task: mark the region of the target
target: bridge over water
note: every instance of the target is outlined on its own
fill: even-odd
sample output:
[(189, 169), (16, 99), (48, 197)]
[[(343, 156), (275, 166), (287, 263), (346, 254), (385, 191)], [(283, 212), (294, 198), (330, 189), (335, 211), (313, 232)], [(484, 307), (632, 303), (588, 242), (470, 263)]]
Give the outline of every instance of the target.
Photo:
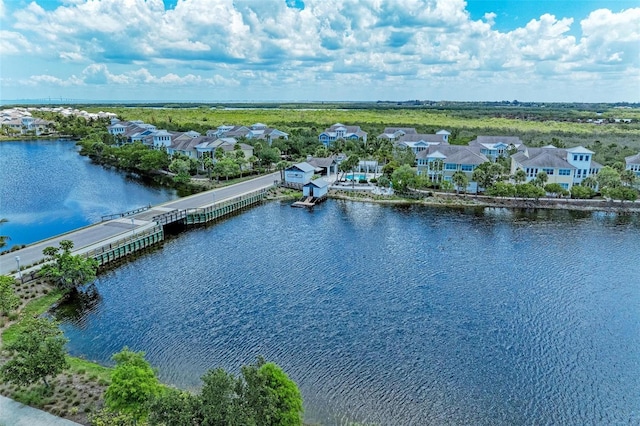
[(183, 223), (187, 225), (206, 223), (258, 202), (264, 198), (268, 189), (274, 186), (281, 176), (278, 172), (228, 186), (196, 194), (166, 203), (141, 209), (127, 214), (28, 245), (22, 249), (0, 255), (0, 275), (11, 274), (19, 278), (17, 256), (22, 270), (22, 275), (26, 278), (36, 271), (44, 259), (43, 249), (50, 246), (58, 247), (61, 240), (71, 240), (74, 244), (73, 253), (94, 257), (101, 265), (123, 257), (154, 244), (164, 239), (164, 226), (174, 223)]

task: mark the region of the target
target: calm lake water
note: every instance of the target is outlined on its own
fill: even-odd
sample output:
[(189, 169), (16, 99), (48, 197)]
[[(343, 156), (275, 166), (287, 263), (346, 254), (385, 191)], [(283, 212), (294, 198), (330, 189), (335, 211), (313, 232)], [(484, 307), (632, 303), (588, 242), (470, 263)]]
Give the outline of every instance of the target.
[(166, 242), (163, 247), (100, 276), (96, 284), (101, 297), (87, 312), (64, 323), (71, 353), (108, 364), (111, 355), (125, 347), (145, 351), (163, 381), (193, 390), (200, 386), (200, 378), (208, 369), (220, 366), (234, 372), (260, 354), (277, 363), (298, 383), (304, 396), (307, 421), (329, 425), (353, 422), (386, 425), (640, 424), (640, 222), (638, 217), (595, 213), (527, 212), (499, 209), (457, 210), (416, 207), (398, 207), (330, 200), (312, 211), (290, 208), (289, 203), (269, 202), (206, 228), (194, 229)]
[(108, 170), (91, 163), (88, 158), (78, 155), (75, 143), (71, 141), (41, 141), (0, 142), (0, 217), (9, 220), (0, 226), (0, 234), (11, 237), (5, 250), (15, 245), (28, 244), (100, 221), (103, 215), (119, 213), (152, 204), (157, 204), (179, 198), (174, 190), (147, 186), (138, 180), (115, 170)]

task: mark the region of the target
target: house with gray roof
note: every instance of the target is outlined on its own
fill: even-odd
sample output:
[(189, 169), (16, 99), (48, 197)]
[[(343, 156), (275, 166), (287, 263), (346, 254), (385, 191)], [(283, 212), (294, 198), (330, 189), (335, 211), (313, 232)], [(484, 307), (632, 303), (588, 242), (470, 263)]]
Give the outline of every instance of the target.
[(334, 174), (338, 174), (338, 163), (335, 156), (329, 157), (314, 157), (308, 156), (306, 162), (315, 167), (317, 171), (321, 174), (328, 176), (333, 173)]
[(500, 157), (506, 157), (509, 155), (509, 151), (519, 151), (525, 146), (519, 137), (511, 136), (479, 136), (470, 142), (469, 141), (469, 146), (479, 149), (481, 153), (492, 159), (494, 161)]
[(548, 178), (547, 183), (559, 183), (565, 190), (570, 190), (573, 185), (579, 184), (587, 177), (596, 175), (603, 166), (593, 160), (593, 152), (581, 146), (565, 149), (558, 148), (552, 145), (541, 148), (529, 148), (525, 146), (520, 152), (511, 155), (511, 171), (512, 176), (519, 169), (525, 170), (528, 182), (536, 178), (539, 172), (544, 171)]
[(416, 155), (427, 148), (432, 145), (449, 144), (444, 135), (440, 134), (419, 134), (416, 133), (412, 134), (407, 134), (400, 136), (395, 144), (398, 146), (405, 147), (412, 150)]
[(337, 123), (321, 132), (319, 136), (319, 141), (328, 147), (337, 140), (361, 140), (366, 143), (367, 139), (367, 132), (365, 132), (358, 126), (347, 126)]
[(626, 157), (625, 158), (625, 165), (626, 163), (625, 169), (628, 170), (633, 171), (637, 178), (640, 178), (640, 153), (638, 153), (638, 154)]
[(267, 141), (270, 146), (274, 140), (282, 138), (283, 139), (288, 139), (288, 134), (277, 129), (268, 127), (266, 124), (260, 123), (256, 123), (248, 127), (232, 125), (221, 125), (216, 129), (208, 130), (206, 133), (207, 136), (223, 137), (232, 137), (237, 139), (241, 138), (263, 140)]
[(383, 132), (383, 133), (377, 136), (378, 139), (385, 139), (393, 141), (397, 140), (400, 137), (409, 134), (416, 134), (417, 132), (415, 128), (393, 127), (386, 127)]
[(290, 166), (284, 170), (284, 177), (285, 183), (299, 184), (303, 185), (311, 181), (312, 178), (316, 171), (316, 168), (310, 164), (306, 162), (302, 162)]
[(466, 189), (467, 192), (477, 192), (477, 183), (472, 180), (473, 171), (481, 164), (491, 160), (474, 147), (455, 145), (443, 144), (431, 145), (416, 155), (417, 173), (419, 175), (427, 176), (432, 182), (451, 181), (453, 174), (457, 171), (464, 172), (469, 181), (469, 185)]

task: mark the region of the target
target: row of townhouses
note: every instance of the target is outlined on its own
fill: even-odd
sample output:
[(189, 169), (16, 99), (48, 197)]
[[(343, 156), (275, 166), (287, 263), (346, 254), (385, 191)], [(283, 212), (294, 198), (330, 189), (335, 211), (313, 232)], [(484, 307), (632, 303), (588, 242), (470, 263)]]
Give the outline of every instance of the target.
[[(38, 118), (32, 116), (32, 111), (38, 111), (51, 112), (65, 117), (72, 116), (85, 118), (87, 120), (105, 118), (114, 119), (117, 115), (114, 113), (104, 112), (92, 113), (74, 108), (64, 107), (16, 107), (4, 109), (0, 111), (0, 126), (6, 129), (15, 134), (33, 134), (38, 136), (48, 132), (52, 129), (54, 122)], [(10, 133), (5, 131), (4, 133)]]
[[(557, 183), (567, 191), (574, 185), (579, 184), (586, 178), (597, 174), (603, 166), (593, 160), (594, 152), (581, 146), (565, 149), (550, 145), (540, 148), (529, 148), (516, 136), (479, 136), (466, 146), (449, 144), (450, 131), (441, 130), (433, 134), (419, 134), (415, 128), (387, 127), (377, 138), (391, 140), (395, 145), (412, 150), (416, 156), (417, 175), (426, 175), (432, 180), (440, 180), (451, 181), (454, 173), (460, 171), (466, 174), (470, 182), (467, 191), (477, 191), (477, 184), (471, 180), (474, 170), (481, 164), (490, 161), (494, 162), (500, 157), (510, 157), (511, 163), (510, 173), (514, 174), (519, 168), (526, 172), (526, 182), (535, 179), (539, 172), (544, 171), (548, 177), (547, 183)], [(356, 139), (358, 126), (345, 126), (338, 123), (323, 132), (319, 137), (321, 141), (330, 141), (329, 136), (337, 136), (337, 131), (351, 131), (345, 134), (345, 139)], [(640, 153), (626, 158), (626, 169), (632, 171), (640, 178)], [(358, 140), (366, 141), (366, 132), (364, 136)]]
[[(581, 146), (565, 149), (550, 145), (540, 148), (529, 148), (516, 136), (479, 136), (467, 145), (449, 145), (450, 132), (442, 129), (434, 134), (419, 134), (415, 128), (387, 127), (377, 138), (390, 140), (397, 146), (412, 150), (416, 156), (417, 174), (427, 176), (433, 180), (451, 181), (454, 173), (460, 171), (466, 174), (470, 182), (467, 191), (478, 191), (477, 184), (471, 180), (473, 172), (480, 164), (496, 160), (500, 157), (511, 157), (511, 175), (519, 169), (525, 170), (527, 182), (532, 181), (542, 170), (548, 175), (548, 183), (557, 183), (568, 190), (574, 185), (579, 184), (586, 178), (597, 174), (602, 166), (593, 160), (593, 152)], [(151, 147), (157, 148), (164, 147), (170, 155), (179, 153), (191, 158), (200, 158), (206, 153), (212, 154), (218, 147), (225, 151), (233, 151), (240, 138), (264, 140), (270, 145), (277, 138), (288, 139), (288, 134), (260, 123), (249, 126), (223, 125), (208, 131), (203, 135), (195, 131), (183, 132), (172, 132), (157, 129), (152, 125), (137, 121), (124, 122), (113, 120), (107, 131), (113, 135), (119, 136), (126, 142), (140, 141)], [(347, 126), (337, 123), (320, 133), (319, 140), (328, 147), (338, 139), (366, 141), (367, 133), (361, 130), (359, 126)], [(314, 169), (323, 166), (325, 174), (339, 162), (343, 156), (333, 159), (315, 159)], [(640, 177), (640, 153), (626, 158), (626, 167)], [(240, 147), (247, 158), (253, 155), (253, 147), (240, 142)]]
[(238, 143), (246, 158), (253, 156), (253, 147), (247, 144), (238, 142), (239, 138), (261, 140), (270, 145), (276, 139), (288, 139), (288, 134), (260, 123), (249, 126), (242, 126), (222, 125), (214, 129), (208, 130), (204, 136), (196, 131), (180, 132), (168, 131), (140, 121), (124, 121), (112, 120), (112, 124), (108, 128), (109, 133), (117, 137), (124, 143), (141, 142), (149, 147), (166, 149), (169, 155), (181, 154), (190, 158), (199, 159), (206, 153), (213, 157), (216, 149), (220, 148), (225, 152), (235, 150)]
[(33, 117), (30, 112), (25, 108), (13, 108), (0, 111), (0, 125), (4, 134), (19, 134), (23, 135), (30, 134), (38, 136), (48, 131), (53, 122)]

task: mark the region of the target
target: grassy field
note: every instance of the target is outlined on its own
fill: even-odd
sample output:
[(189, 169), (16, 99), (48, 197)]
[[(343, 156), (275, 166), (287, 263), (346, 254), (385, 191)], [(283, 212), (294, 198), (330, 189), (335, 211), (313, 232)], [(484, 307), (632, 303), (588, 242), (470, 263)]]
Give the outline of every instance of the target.
[[(386, 126), (414, 127), (421, 133), (433, 133), (441, 129), (452, 131), (452, 138), (463, 144), (478, 135), (509, 135), (518, 136), (526, 143), (548, 143), (555, 137), (568, 146), (582, 145), (586, 146), (598, 141), (605, 145), (614, 143), (640, 149), (640, 109), (625, 109), (611, 108), (600, 111), (574, 109), (521, 107), (517, 108), (469, 108), (443, 109), (428, 108), (346, 109), (314, 108), (313, 104), (306, 108), (214, 108), (206, 106), (186, 108), (105, 106), (86, 108), (94, 112), (104, 110), (116, 113), (122, 120), (141, 120), (169, 130), (194, 130), (203, 132), (223, 124), (234, 124), (249, 125), (260, 122), (287, 132), (294, 136), (302, 134), (316, 136), (327, 127), (338, 122), (349, 125), (358, 125), (372, 137), (378, 136)], [(610, 119), (619, 118), (632, 119), (633, 123), (616, 123), (594, 124), (585, 121), (598, 118)]]

